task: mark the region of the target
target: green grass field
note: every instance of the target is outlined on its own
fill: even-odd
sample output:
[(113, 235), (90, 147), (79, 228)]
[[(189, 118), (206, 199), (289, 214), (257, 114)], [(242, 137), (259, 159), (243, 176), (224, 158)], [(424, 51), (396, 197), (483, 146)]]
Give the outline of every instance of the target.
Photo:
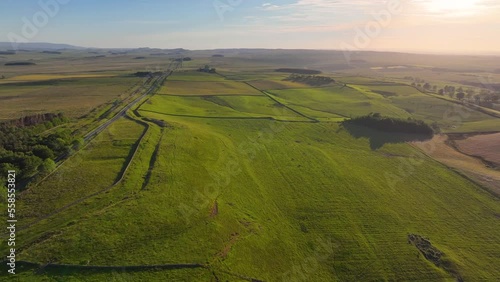
[(253, 80), (248, 83), (255, 87), (262, 90), (279, 90), (283, 89), (304, 88), (308, 88), (309, 86), (307, 85), (289, 81), (277, 80)]
[(175, 72), (169, 79), (169, 81), (187, 81), (208, 82), (212, 81), (213, 82), (218, 82), (223, 81), (226, 79), (225, 78), (217, 74), (207, 73), (195, 71), (181, 71), (179, 72)]
[(157, 95), (152, 98), (150, 103), (147, 103), (142, 107), (140, 112), (147, 116), (150, 113), (157, 113), (169, 115), (175, 115), (197, 117), (218, 118), (272, 118), (280, 120), (308, 120), (303, 117), (278, 104), (269, 98), (264, 96), (215, 96), (193, 97), (185, 97), (161, 95)]
[(393, 105), (402, 109), (417, 119), (423, 120), (430, 123), (436, 122), (444, 132), (469, 132), (494, 131), (500, 129), (500, 119), (491, 116), (468, 108), (450, 101), (433, 96), (424, 94), (414, 88), (409, 86), (393, 85), (384, 85), (373, 83), (372, 84), (358, 85), (352, 87), (367, 95), (378, 95), (384, 98), (385, 103)]
[[(429, 263), (407, 240), (407, 234), (413, 233), (428, 237), (458, 269), (466, 281), (473, 279), (493, 280), (500, 275), (495, 266), (498, 258), (499, 227), (496, 223), (500, 208), (493, 198), (473, 184), (405, 144), (388, 144), (378, 151), (373, 151), (365, 138), (356, 139), (334, 124), (295, 124), (266, 121), (198, 121), (171, 117), (173, 127), (167, 130), (162, 140), (150, 183), (146, 190), (131, 192), (126, 200), (94, 213), (87, 207), (85, 220), (63, 228), (58, 235), (32, 245), (21, 253), (24, 260), (43, 262), (49, 252), (61, 263), (101, 265), (125, 265), (171, 263), (204, 263), (216, 272), (226, 271), (269, 281), (281, 281), (290, 276), (302, 275), (316, 281), (379, 280), (452, 280), (451, 275)], [(420, 164), (400, 170), (410, 159)], [(393, 186), (394, 175), (400, 180)], [(382, 172), (377, 174), (369, 173), (375, 170)]]
[[(432, 77), (432, 66), (400, 70), (370, 69), (374, 66), (431, 64), (433, 60), (399, 56), (354, 54), (367, 61), (363, 67), (341, 71), (343, 55), (320, 51), (262, 51), (236, 50), (214, 59), (209, 51), (184, 51), (195, 60), (186, 63), (183, 70), (174, 72), (160, 89), (123, 118), (113, 124), (45, 180), (18, 195), (19, 229), (17, 233), (17, 260), (44, 265), (48, 263), (116, 268), (92, 270), (70, 267), (40, 269), (34, 266), (21, 266), (13, 281), (456, 281), (459, 275), (465, 281), (500, 281), (500, 206), (496, 197), (474, 182), (428, 156), (400, 136), (340, 125), (344, 119), (376, 112), (393, 117), (418, 119), (438, 123), (445, 132), (470, 132), (500, 130), (499, 119), (432, 96), (400, 83), (402, 75), (413, 71), (418, 75)], [(84, 124), (88, 130), (98, 124), (94, 119), (104, 114), (113, 101), (137, 85), (141, 79), (122, 75), (153, 68), (153, 63), (168, 65), (171, 58), (142, 50), (95, 59), (85, 50), (72, 55), (82, 75), (93, 68), (118, 77), (83, 77), (0, 86), (0, 120), (39, 111), (66, 111), (77, 121), (63, 126), (77, 130)], [(6, 72), (8, 78), (36, 75), (77, 75), (62, 57), (36, 54), (37, 72), (23, 67)], [(288, 74), (274, 72), (277, 67), (297, 67), (324, 70), (324, 75), (334, 77), (338, 85), (316, 88), (284, 81)], [(440, 267), (433, 264), (407, 239), (410, 234), (422, 235), (442, 253)], [(126, 270), (121, 267), (163, 265), (200, 265), (188, 269)], [(219, 75), (194, 71), (206, 64), (218, 69)], [(468, 57), (461, 62), (450, 62), (450, 68), (468, 65), (472, 59)], [(1, 253), (7, 253), (4, 232), (0, 244)], [(6, 211), (6, 202), (2, 193), (0, 208)], [(3, 265), (0, 281), (7, 277)], [(122, 181), (116, 182), (128, 164)], [(92, 117), (75, 119), (90, 112)], [(28, 53), (18, 58), (31, 58)]]
[(36, 186), (20, 195), (22, 214), (22, 221), (25, 225), (45, 216), (49, 215), (83, 197), (108, 188), (115, 183), (124, 167), (125, 161), (129, 158), (134, 145), (143, 131), (143, 126), (127, 119), (122, 119), (96, 138), (82, 151), (72, 157), (47, 179)]
[(205, 81), (169, 81), (160, 89), (159, 93), (167, 95), (187, 95), (185, 96), (194, 95), (262, 95), (260, 92), (249, 86), (241, 82), (229, 81), (224, 81), (209, 82)]
[(383, 101), (383, 98), (376, 94), (368, 95), (351, 88), (338, 86), (332, 87), (298, 89), (278, 90), (269, 91), (269, 93), (282, 101), (286, 104), (293, 108), (297, 107), (302, 111), (305, 107), (308, 113), (315, 117), (323, 117), (324, 113), (347, 117), (363, 115), (372, 112), (378, 112), (386, 115), (400, 117), (405, 117), (410, 116), (405, 111), (390, 104)]

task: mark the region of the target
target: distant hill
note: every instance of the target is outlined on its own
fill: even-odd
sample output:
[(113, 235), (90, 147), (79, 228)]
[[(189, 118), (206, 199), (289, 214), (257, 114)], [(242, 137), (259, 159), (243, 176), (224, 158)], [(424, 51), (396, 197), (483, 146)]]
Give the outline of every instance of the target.
[[(16, 47), (20, 50), (30, 50), (28, 51), (37, 50), (52, 50), (71, 49), (78, 50), (87, 49), (85, 48), (71, 45), (67, 44), (43, 43), (18, 43)], [(11, 50), (14, 48), (13, 47), (12, 43), (8, 42), (0, 42), (0, 50)]]

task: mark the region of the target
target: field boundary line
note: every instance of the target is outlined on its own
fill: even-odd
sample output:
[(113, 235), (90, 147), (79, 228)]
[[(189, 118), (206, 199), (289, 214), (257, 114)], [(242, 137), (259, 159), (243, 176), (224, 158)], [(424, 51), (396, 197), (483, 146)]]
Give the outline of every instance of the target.
[(110, 190), (115, 187), (122, 182), (130, 166), (138, 151), (143, 140), (150, 128), (149, 124), (143, 121), (136, 120), (126, 115), (125, 118), (128, 118), (133, 121), (139, 123), (143, 125), (146, 124), (144, 131), (139, 139), (136, 143), (134, 151), (131, 155), (129, 155), (128, 159), (124, 165), (125, 165), (115, 181), (112, 185), (102, 190), (93, 193), (77, 200), (64, 206), (52, 213), (48, 215), (42, 217), (26, 225), (18, 227), (20, 231), (27, 229), (40, 222), (56, 215), (87, 200)]
[[(276, 119), (272, 117), (214, 117), (202, 116), (184, 115), (172, 114), (164, 113), (148, 110), (140, 110), (140, 111), (153, 113), (156, 114), (169, 116), (180, 117), (188, 118), (207, 119), (233, 120), (264, 120), (280, 122), (289, 123), (317, 123), (317, 122), (310, 120), (305, 121), (295, 120), (297, 121), (291, 120), (286, 120)], [(142, 115), (138, 115), (141, 116), (142, 118)]]
[[(313, 118), (311, 118), (305, 115), (300, 112), (293, 109), (279, 101), (273, 97), (268, 93), (265, 91), (258, 88), (253, 85), (252, 85), (247, 81), (240, 81), (240, 83), (243, 83), (252, 88), (263, 94), (265, 96), (282, 106), (295, 113), (315, 123), (319, 123), (320, 121)], [(216, 72), (216, 74), (226, 79), (228, 79), (227, 76), (224, 75), (220, 73)]]
[(285, 104), (284, 104), (278, 100), (269, 93), (265, 91), (261, 91), (262, 93), (272, 100), (293, 112), (307, 119), (308, 119), (314, 123), (319, 123), (320, 121), (314, 118), (312, 118), (296, 110)]
[[(145, 94), (138, 98), (133, 101), (133, 105), (125, 106), (129, 108), (127, 110), (122, 112), (119, 117), (117, 116), (110, 120), (108, 126), (113, 123), (117, 120), (122, 117), (127, 118), (144, 126), (144, 130), (141, 136), (136, 143), (134, 151), (126, 160), (126, 166), (123, 168), (118, 177), (112, 185), (104, 189), (91, 194), (77, 200), (67, 205), (66, 205), (52, 213), (36, 220), (24, 226), (20, 226), (19, 230), (21, 231), (26, 229), (44, 220), (54, 216), (89, 199), (94, 197), (98, 195), (109, 191), (115, 187), (122, 182), (137, 153), (139, 150), (140, 146), (144, 139), (150, 128), (150, 124), (138, 118), (135, 118), (129, 115), (128, 111), (134, 106), (138, 104), (142, 105), (144, 103), (151, 98), (150, 94), (155, 92), (160, 84), (157, 85), (158, 79), (145, 93)], [(161, 84), (173, 73), (171, 72), (160, 80)], [(70, 158), (68, 158), (62, 163), (56, 168), (58, 168)], [(84, 148), (88, 146), (92, 142), (87, 142)], [(143, 99), (145, 100), (141, 102), (142, 98)], [(100, 132), (95, 135), (96, 137)], [(44, 180), (49, 177), (47, 176)]]
[(158, 160), (158, 156), (161, 148), (161, 144), (166, 131), (165, 128), (161, 128), (161, 134), (159, 139), (151, 156), (147, 173), (143, 182), (141, 186), (141, 191), (146, 189), (146, 188), (149, 184), (151, 180), (152, 174), (153, 176), (153, 171), (155, 167)]
[(291, 105), (303, 107), (313, 111), (315, 111), (327, 114), (336, 115), (337, 115), (342, 118), (351, 118), (348, 116), (346, 116), (342, 114), (338, 113), (334, 113), (323, 111), (325, 110), (314, 109), (305, 105), (298, 105), (294, 103), (290, 103)]
[(158, 86), (164, 82), (164, 81), (171, 73), (169, 74), (164, 74), (156, 79), (145, 91), (144, 94), (135, 99), (129, 103), (124, 107), (110, 119), (102, 124), (103, 125), (98, 126), (87, 133), (83, 137), (85, 141), (89, 141), (100, 133), (104, 130), (115, 121), (121, 117), (126, 115), (127, 111), (133, 107), (147, 97), (152, 93), (158, 90)]
[[(417, 87), (407, 84), (399, 82), (395, 82), (389, 83), (384, 85), (380, 84), (360, 83), (345, 83), (345, 86), (351, 89), (357, 90), (348, 85), (371, 86), (401, 86), (408, 87), (412, 88), (416, 90), (420, 93), (433, 98), (445, 101), (451, 103), (463, 106), (471, 110), (476, 111), (495, 118), (500, 118), (500, 114), (496, 110), (492, 109), (485, 108), (481, 106), (450, 99), (443, 97), (439, 96), (435, 94), (423, 91)], [(376, 78), (366, 77), (365, 78), (374, 79)]]
[[(99, 133), (93, 135), (93, 137), (86, 140), (88, 136), (92, 135), (91, 133), (99, 128), (104, 127), (104, 129), (112, 123), (120, 118), (120, 117), (125, 116), (122, 112), (126, 107), (136, 101), (138, 102), (142, 99), (147, 96), (154, 85), (154, 83), (143, 95), (133, 99), (130, 103), (126, 105), (118, 112), (111, 118), (107, 121), (101, 122), (103, 123), (98, 125), (93, 129), (92, 129), (82, 136), (86, 142), (83, 147), (78, 150), (73, 154), (71, 154), (58, 163), (55, 169), (36, 183), (31, 185), (29, 184), (21, 193), (29, 191), (31, 187), (36, 187), (42, 183), (48, 178), (58, 171), (60, 167), (75, 156), (79, 154), (86, 148), (91, 144), (91, 140), (96, 137)], [(147, 83), (146, 81), (139, 87), (140, 81), (133, 86), (134, 88), (137, 86), (139, 88), (132, 92), (135, 92), (128, 98), (132, 97), (142, 89)]]
[(434, 98), (450, 102), (456, 104), (461, 105), (468, 108), (496, 118), (500, 118), (500, 114), (496, 113), (496, 110), (485, 108), (481, 106), (468, 103), (464, 103), (460, 101), (452, 100), (448, 99), (444, 97), (441, 97), (435, 94), (425, 92), (421, 90), (416, 87), (410, 85), (406, 85), (418, 90), (421, 93)]
[[(53, 264), (55, 263), (41, 264), (32, 262), (24, 261), (18, 261), (17, 264), (35, 268), (38, 268), (37, 274), (43, 273), (44, 270), (49, 269), (61, 269), (88, 270), (102, 270), (135, 271), (158, 270), (166, 270), (189, 269), (193, 269), (202, 268), (208, 271), (216, 272), (216, 271), (230, 275), (246, 281), (255, 282), (264, 282), (264, 280), (253, 278), (223, 270), (214, 270), (213, 267), (209, 266), (199, 263), (184, 263), (168, 264), (146, 265), (113, 266), (80, 265), (66, 264)], [(5, 259), (2, 263), (6, 263)]]
[[(499, 118), (500, 120), (500, 114), (495, 111), (496, 110), (485, 108), (481, 106), (468, 103), (464, 103), (460, 101), (452, 100), (448, 99), (444, 97), (441, 97), (436, 94), (428, 93), (423, 91), (417, 87), (405, 84), (403, 85), (408, 86), (415, 89), (421, 93), (428, 96), (432, 97), (436, 99), (444, 100), (445, 101), (463, 106), (470, 109), (490, 116), (495, 118)], [(493, 111), (495, 112), (490, 112)]]
[(184, 94), (186, 95), (180, 94), (171, 94), (157, 93), (156, 96), (163, 96), (182, 97), (201, 97), (199, 98), (208, 97), (263, 97), (263, 95), (257, 94)]
[[(409, 143), (410, 146), (419, 151), (423, 153), (426, 157), (430, 158), (430, 160), (434, 161), (440, 164), (449, 170), (455, 173), (461, 177), (464, 178), (474, 184), (474, 186), (480, 188), (476, 190), (480, 191), (485, 192), (494, 198), (494, 199), (498, 200), (500, 199), (500, 195), (488, 188), (483, 185), (471, 177), (470, 177), (464, 172), (459, 168), (453, 167), (433, 157), (417, 146), (411, 143)], [(461, 153), (463, 152), (458, 151), (452, 146), (449, 145), (445, 143), (445, 145), (450, 147), (451, 149), (456, 151), (461, 154), (462, 154), (466, 156), (468, 155)]]

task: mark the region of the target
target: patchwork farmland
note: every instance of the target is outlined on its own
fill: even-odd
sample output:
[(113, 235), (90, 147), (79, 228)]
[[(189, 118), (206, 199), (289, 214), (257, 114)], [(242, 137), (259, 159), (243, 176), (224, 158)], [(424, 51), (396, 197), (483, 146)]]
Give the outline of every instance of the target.
[[(492, 281), (499, 280), (500, 237), (498, 189), (484, 178), (497, 179), (498, 171), (485, 165), (479, 158), (495, 161), (495, 140), (500, 127), (500, 118), (463, 101), (448, 100), (412, 85), (412, 81), (397, 77), (324, 71), (321, 75), (333, 81), (317, 86), (287, 80), (291, 74), (273, 71), (284, 66), (266, 59), (265, 51), (255, 51), (255, 61), (250, 64), (236, 52), (223, 58), (192, 51), (188, 66), (172, 68), (176, 60), (165, 61), (161, 74), (148, 73), (136, 67), (138, 55), (149, 59), (148, 54), (136, 53), (95, 65), (104, 69), (102, 74), (76, 73), (50, 74), (44, 79), (38, 74), (14, 73), (0, 84), (0, 97), (8, 97), (0, 105), (3, 120), (12, 120), (33, 111), (64, 112), (69, 121), (36, 133), (43, 137), (62, 130), (77, 138), (108, 122), (130, 103), (151, 89), (155, 89), (89, 141), (73, 148), (68, 157), (58, 162), (55, 171), (34, 177), (18, 195), (19, 225), (17, 236), (18, 278), (27, 281), (214, 281)], [(375, 113), (393, 120), (422, 121), (436, 129), (436, 137), (422, 140), (412, 135), (389, 133), (365, 127), (347, 126), (344, 121)], [(169, 76), (157, 88), (151, 87), (148, 77)], [(217, 73), (206, 73), (197, 69), (208, 63), (217, 68)], [(446, 141), (457, 135), (468, 137), (456, 141), (456, 147)], [(305, 54), (291, 56), (284, 52), (290, 61)], [(6, 211), (6, 201), (2, 201), (0, 208)], [(53, 103), (40, 103), (49, 98)]]

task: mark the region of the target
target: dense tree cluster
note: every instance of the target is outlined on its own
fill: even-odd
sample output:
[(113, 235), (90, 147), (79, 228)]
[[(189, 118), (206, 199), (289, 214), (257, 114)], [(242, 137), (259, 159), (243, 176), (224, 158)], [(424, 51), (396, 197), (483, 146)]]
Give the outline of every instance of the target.
[(199, 68), (198, 71), (201, 72), (212, 73), (216, 73), (216, 69), (215, 68), (211, 68), (209, 65), (205, 65), (203, 68)]
[(33, 126), (40, 125), (40, 127), (48, 128), (67, 122), (67, 120), (62, 113), (55, 114), (53, 113), (48, 113), (44, 114), (39, 114), (28, 116), (18, 119), (4, 122), (0, 123), (0, 127), (8, 127), (12, 126), (19, 127), (28, 127)]
[(302, 83), (312, 86), (320, 86), (329, 84), (335, 82), (335, 80), (329, 77), (312, 75), (305, 75), (293, 74), (288, 77), (289, 78), (283, 79), (286, 81), (290, 81)]
[(6, 66), (23, 66), (36, 65), (35, 63), (31, 62), (10, 62), (3, 64)]
[(385, 117), (377, 113), (371, 113), (371, 114), (364, 116), (353, 118), (349, 120), (344, 121), (344, 123), (349, 124), (354, 124), (368, 127), (382, 131), (388, 132), (401, 133), (407, 133), (429, 135), (433, 135), (434, 131), (431, 126), (422, 121), (410, 118), (406, 119), (402, 119), (389, 117)]
[(66, 122), (68, 120), (61, 114), (41, 114), (37, 115), (29, 116), (23, 118), (6, 122), (0, 123), (0, 177), (5, 177), (7, 170), (16, 170), (19, 179), (23, 180), (27, 179), (40, 172), (45, 174), (55, 168), (55, 159), (70, 153), (71, 149), (75, 144), (71, 132), (64, 130), (56, 131), (48, 135), (40, 136), (40, 133)]

